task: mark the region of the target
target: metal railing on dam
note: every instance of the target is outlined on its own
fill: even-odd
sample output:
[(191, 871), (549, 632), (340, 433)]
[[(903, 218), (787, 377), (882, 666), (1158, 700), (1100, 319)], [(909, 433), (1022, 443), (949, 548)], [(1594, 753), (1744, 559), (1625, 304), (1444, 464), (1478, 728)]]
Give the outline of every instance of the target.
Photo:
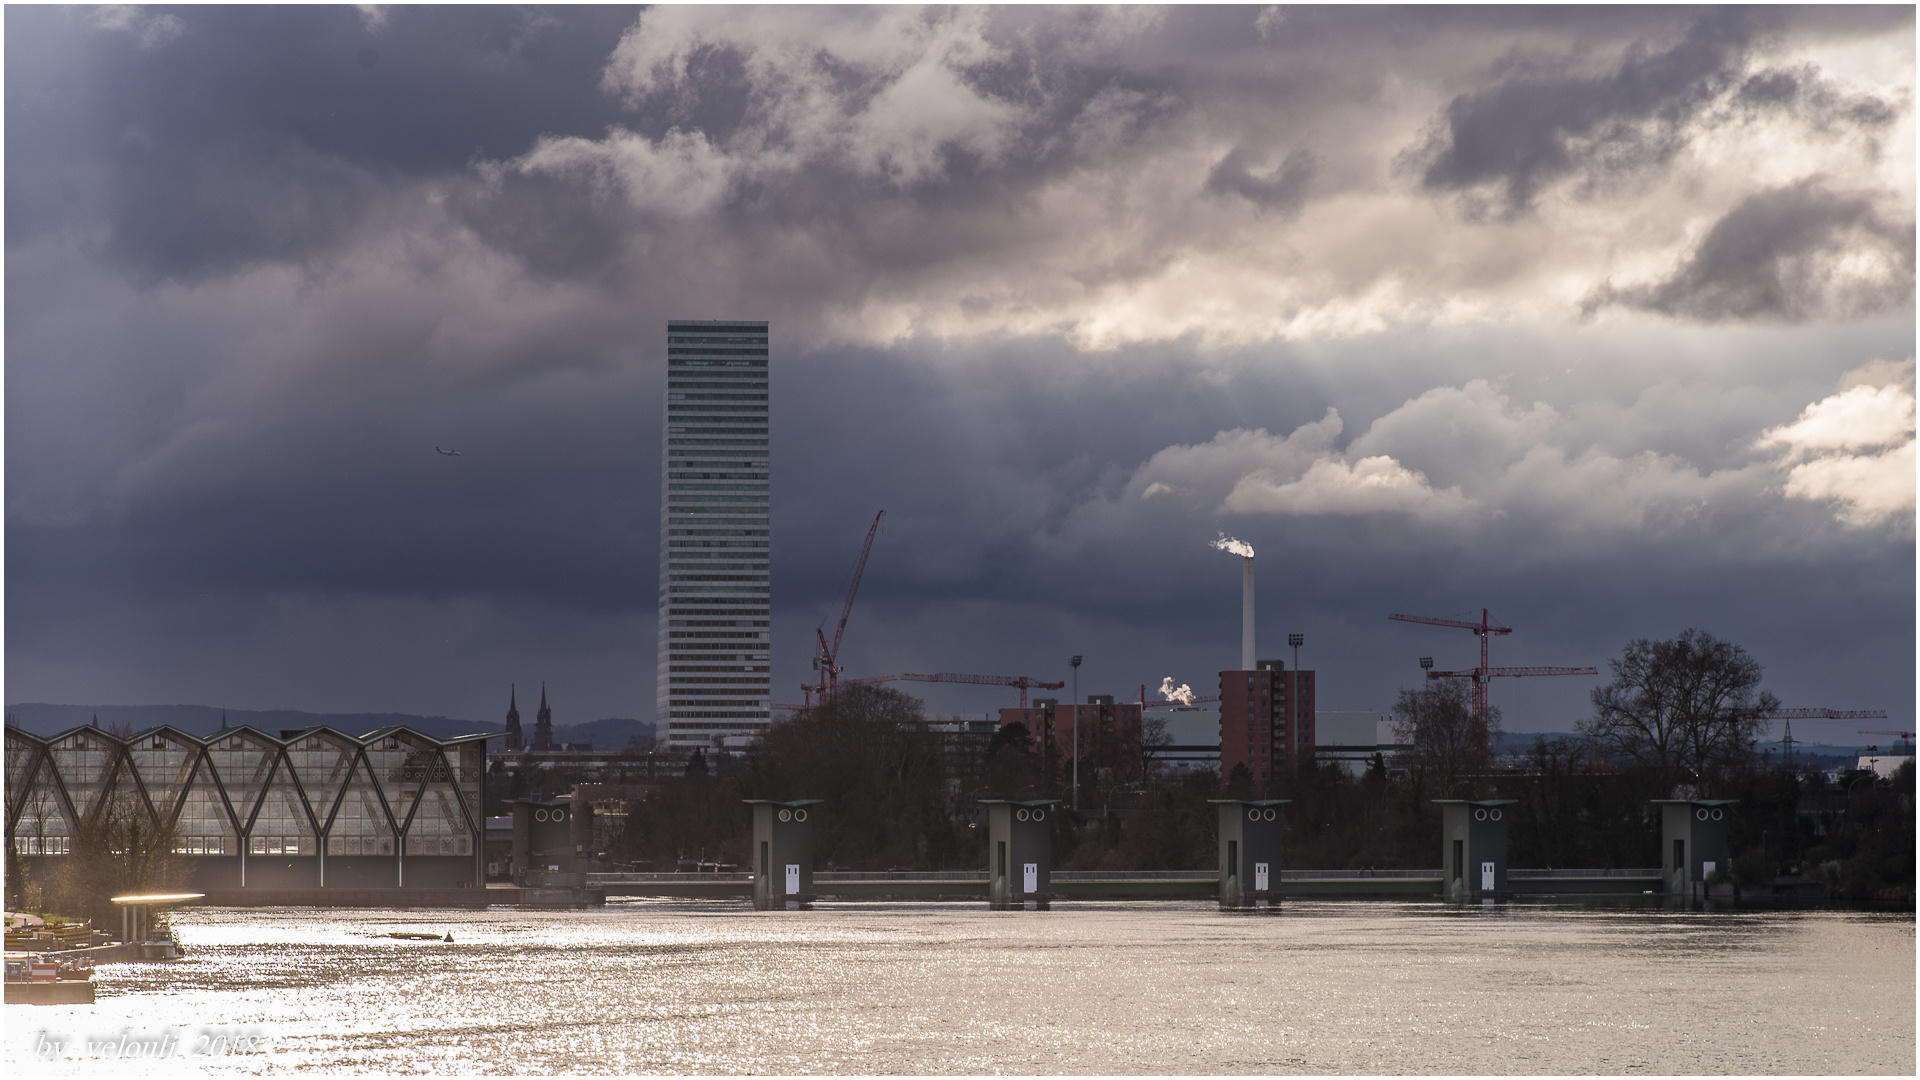
[[(985, 899), (989, 877), (984, 870), (923, 871), (891, 869), (870, 871), (836, 870), (813, 874), (814, 893), (824, 899)], [(1050, 875), (1052, 893), (1062, 899), (1212, 899), (1218, 896), (1218, 875), (1214, 870), (1178, 870), (1174, 871), (1053, 871)], [(1300, 897), (1430, 897), (1442, 893), (1441, 869), (1363, 869), (1282, 869), (1283, 892)], [(604, 890), (608, 896), (738, 899), (751, 895), (753, 875), (741, 872), (639, 873), (586, 874), (587, 885)], [(1508, 882), (1514, 893), (1636, 893), (1659, 890), (1662, 872), (1657, 868), (1509, 869)]]
[[(922, 871), (906, 870), (860, 871), (815, 871), (814, 883), (869, 881), (934, 882), (987, 882), (987, 871)], [(740, 872), (638, 872), (630, 873), (597, 873), (585, 875), (589, 885), (610, 885), (652, 883), (751, 883), (752, 874)], [(1157, 881), (1217, 881), (1218, 873), (1214, 870), (1137, 871), (1054, 871), (1049, 875), (1054, 882)], [(1396, 879), (1439, 879), (1443, 873), (1438, 868), (1410, 870), (1282, 870), (1282, 880)], [(1640, 871), (1583, 871), (1578, 874), (1639, 876)], [(1541, 876), (1576, 876), (1573, 872), (1539, 871)]]
[[(882, 871), (815, 871), (814, 882), (883, 881), (919, 881), (986, 882), (987, 871), (927, 871), (890, 869)], [(586, 874), (589, 885), (611, 885), (657, 882), (700, 883), (750, 883), (753, 875), (742, 872), (630, 872)], [(1077, 871), (1055, 870), (1050, 874), (1052, 881), (1217, 881), (1216, 870), (1128, 871)], [(1362, 869), (1302, 869), (1281, 871), (1282, 880), (1440, 879), (1441, 869)], [(1658, 877), (1660, 870), (1511, 870), (1510, 877)]]
[(1558, 878), (1575, 879), (1630, 878), (1660, 879), (1664, 872), (1660, 867), (1649, 868), (1567, 869), (1508, 869), (1509, 880), (1554, 879)]

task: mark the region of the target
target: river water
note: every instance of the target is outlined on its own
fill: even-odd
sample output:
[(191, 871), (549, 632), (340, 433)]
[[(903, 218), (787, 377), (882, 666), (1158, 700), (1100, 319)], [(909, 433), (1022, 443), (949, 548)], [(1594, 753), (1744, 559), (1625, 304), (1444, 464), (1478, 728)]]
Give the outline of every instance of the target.
[[(1204, 903), (1071, 903), (1047, 912), (994, 912), (964, 904), (835, 904), (812, 911), (758, 913), (718, 902), (619, 902), (588, 912), (195, 909), (174, 916), (189, 960), (100, 968), (96, 1006), (7, 1006), (5, 1059), (9, 1074), (281, 1073), (286, 1071), (577, 1073), (1913, 1073), (1915, 1069), (1915, 924), (1912, 916), (1835, 912), (1685, 912), (1639, 907), (1294, 901), (1275, 914), (1225, 914)], [(390, 938), (405, 931), (453, 933), (453, 944)], [(167, 1059), (134, 1058), (142, 1036)]]

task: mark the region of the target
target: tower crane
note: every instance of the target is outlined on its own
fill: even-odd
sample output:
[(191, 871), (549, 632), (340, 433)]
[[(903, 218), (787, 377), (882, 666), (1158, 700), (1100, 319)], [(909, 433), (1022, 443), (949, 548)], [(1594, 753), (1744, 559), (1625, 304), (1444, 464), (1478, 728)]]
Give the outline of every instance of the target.
[(1487, 609), (1483, 608), (1481, 620), (1477, 623), (1454, 619), (1393, 613), (1388, 616), (1392, 620), (1419, 624), (1468, 629), (1478, 637), (1480, 642), (1480, 663), (1476, 668), (1450, 671), (1427, 670), (1428, 679), (1457, 678), (1472, 680), (1474, 693), (1473, 708), (1474, 737), (1478, 745), (1484, 749), (1488, 740), (1488, 681), (1493, 677), (1520, 677), (1566, 675), (1598, 675), (1596, 667), (1531, 666), (1527, 667), (1492, 667), (1489, 661), (1489, 640), (1491, 636), (1511, 634), (1513, 628), (1492, 622)]
[[(1065, 687), (1065, 682), (1047, 682), (1028, 676), (975, 675), (951, 673), (923, 674), (906, 673), (904, 674), (859, 677), (836, 680), (847, 685), (871, 685), (897, 681), (1007, 686), (1019, 688), (1021, 708), (1027, 708), (1027, 689), (1057, 690)], [(820, 693), (818, 687), (802, 687), (810, 693)]]
[(1883, 731), (1863, 729), (1858, 729), (1858, 733), (1865, 734), (1872, 734), (1893, 736), (1901, 738), (1910, 749), (1916, 733), (1905, 731)]
[(809, 706), (817, 694), (823, 702), (830, 697), (836, 687), (841, 669), (837, 661), (839, 649), (879, 524), (886, 511), (880, 510), (875, 516), (855, 565), (851, 581), (831, 645), (824, 635), (824, 618), (821, 625), (816, 627), (818, 646), (813, 666), (819, 674), (816, 685), (801, 685)]
[[(1884, 710), (1836, 710), (1828, 708), (1790, 708), (1780, 707), (1758, 714), (1758, 719), (1769, 720), (1778, 719), (1786, 722), (1782, 742), (1786, 759), (1790, 764), (1792, 760), (1792, 749), (1796, 742), (1791, 733), (1791, 723), (1792, 719), (1859, 720), (1885, 719), (1887, 715)], [(1863, 731), (1860, 733), (1893, 734), (1897, 733)]]
[(891, 677), (903, 681), (1008, 686), (1018, 688), (1020, 708), (1027, 708), (1027, 692), (1029, 688), (1052, 690), (1057, 690), (1066, 686), (1065, 682), (1045, 682), (1029, 676), (1009, 676), (975, 675), (948, 673), (926, 674), (909, 674)]

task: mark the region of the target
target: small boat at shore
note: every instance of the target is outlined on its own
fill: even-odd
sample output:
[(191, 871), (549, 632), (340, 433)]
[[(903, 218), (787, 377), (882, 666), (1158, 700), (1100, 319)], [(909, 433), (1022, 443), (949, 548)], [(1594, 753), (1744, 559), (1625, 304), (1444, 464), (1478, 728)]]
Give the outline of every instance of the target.
[(441, 941), (450, 944), (453, 940), (450, 932), (445, 934), (426, 932), (389, 932), (385, 936), (393, 939), (431, 941)]

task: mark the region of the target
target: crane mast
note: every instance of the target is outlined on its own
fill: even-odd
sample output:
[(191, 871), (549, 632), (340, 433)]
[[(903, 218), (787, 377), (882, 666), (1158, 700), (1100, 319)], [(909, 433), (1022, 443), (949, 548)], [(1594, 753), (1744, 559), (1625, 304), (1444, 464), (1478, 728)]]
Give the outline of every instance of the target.
[(1468, 629), (1479, 638), (1480, 664), (1472, 669), (1446, 671), (1428, 670), (1428, 679), (1456, 678), (1472, 680), (1473, 689), (1473, 733), (1476, 745), (1485, 751), (1489, 741), (1488, 722), (1489, 712), (1488, 685), (1491, 678), (1566, 675), (1596, 675), (1597, 667), (1532, 666), (1528, 667), (1494, 667), (1490, 665), (1489, 641), (1492, 636), (1511, 634), (1512, 627), (1493, 622), (1487, 609), (1483, 608), (1479, 622), (1395, 613), (1388, 615), (1391, 620), (1426, 625)]
[(802, 686), (810, 705), (815, 694), (823, 701), (831, 696), (837, 685), (841, 668), (837, 661), (839, 649), (877, 531), (878, 526), (886, 511), (882, 510), (877, 513), (870, 527), (855, 565), (851, 581), (831, 645), (825, 638), (823, 626), (816, 626), (817, 649), (814, 665), (819, 674), (817, 684)]

